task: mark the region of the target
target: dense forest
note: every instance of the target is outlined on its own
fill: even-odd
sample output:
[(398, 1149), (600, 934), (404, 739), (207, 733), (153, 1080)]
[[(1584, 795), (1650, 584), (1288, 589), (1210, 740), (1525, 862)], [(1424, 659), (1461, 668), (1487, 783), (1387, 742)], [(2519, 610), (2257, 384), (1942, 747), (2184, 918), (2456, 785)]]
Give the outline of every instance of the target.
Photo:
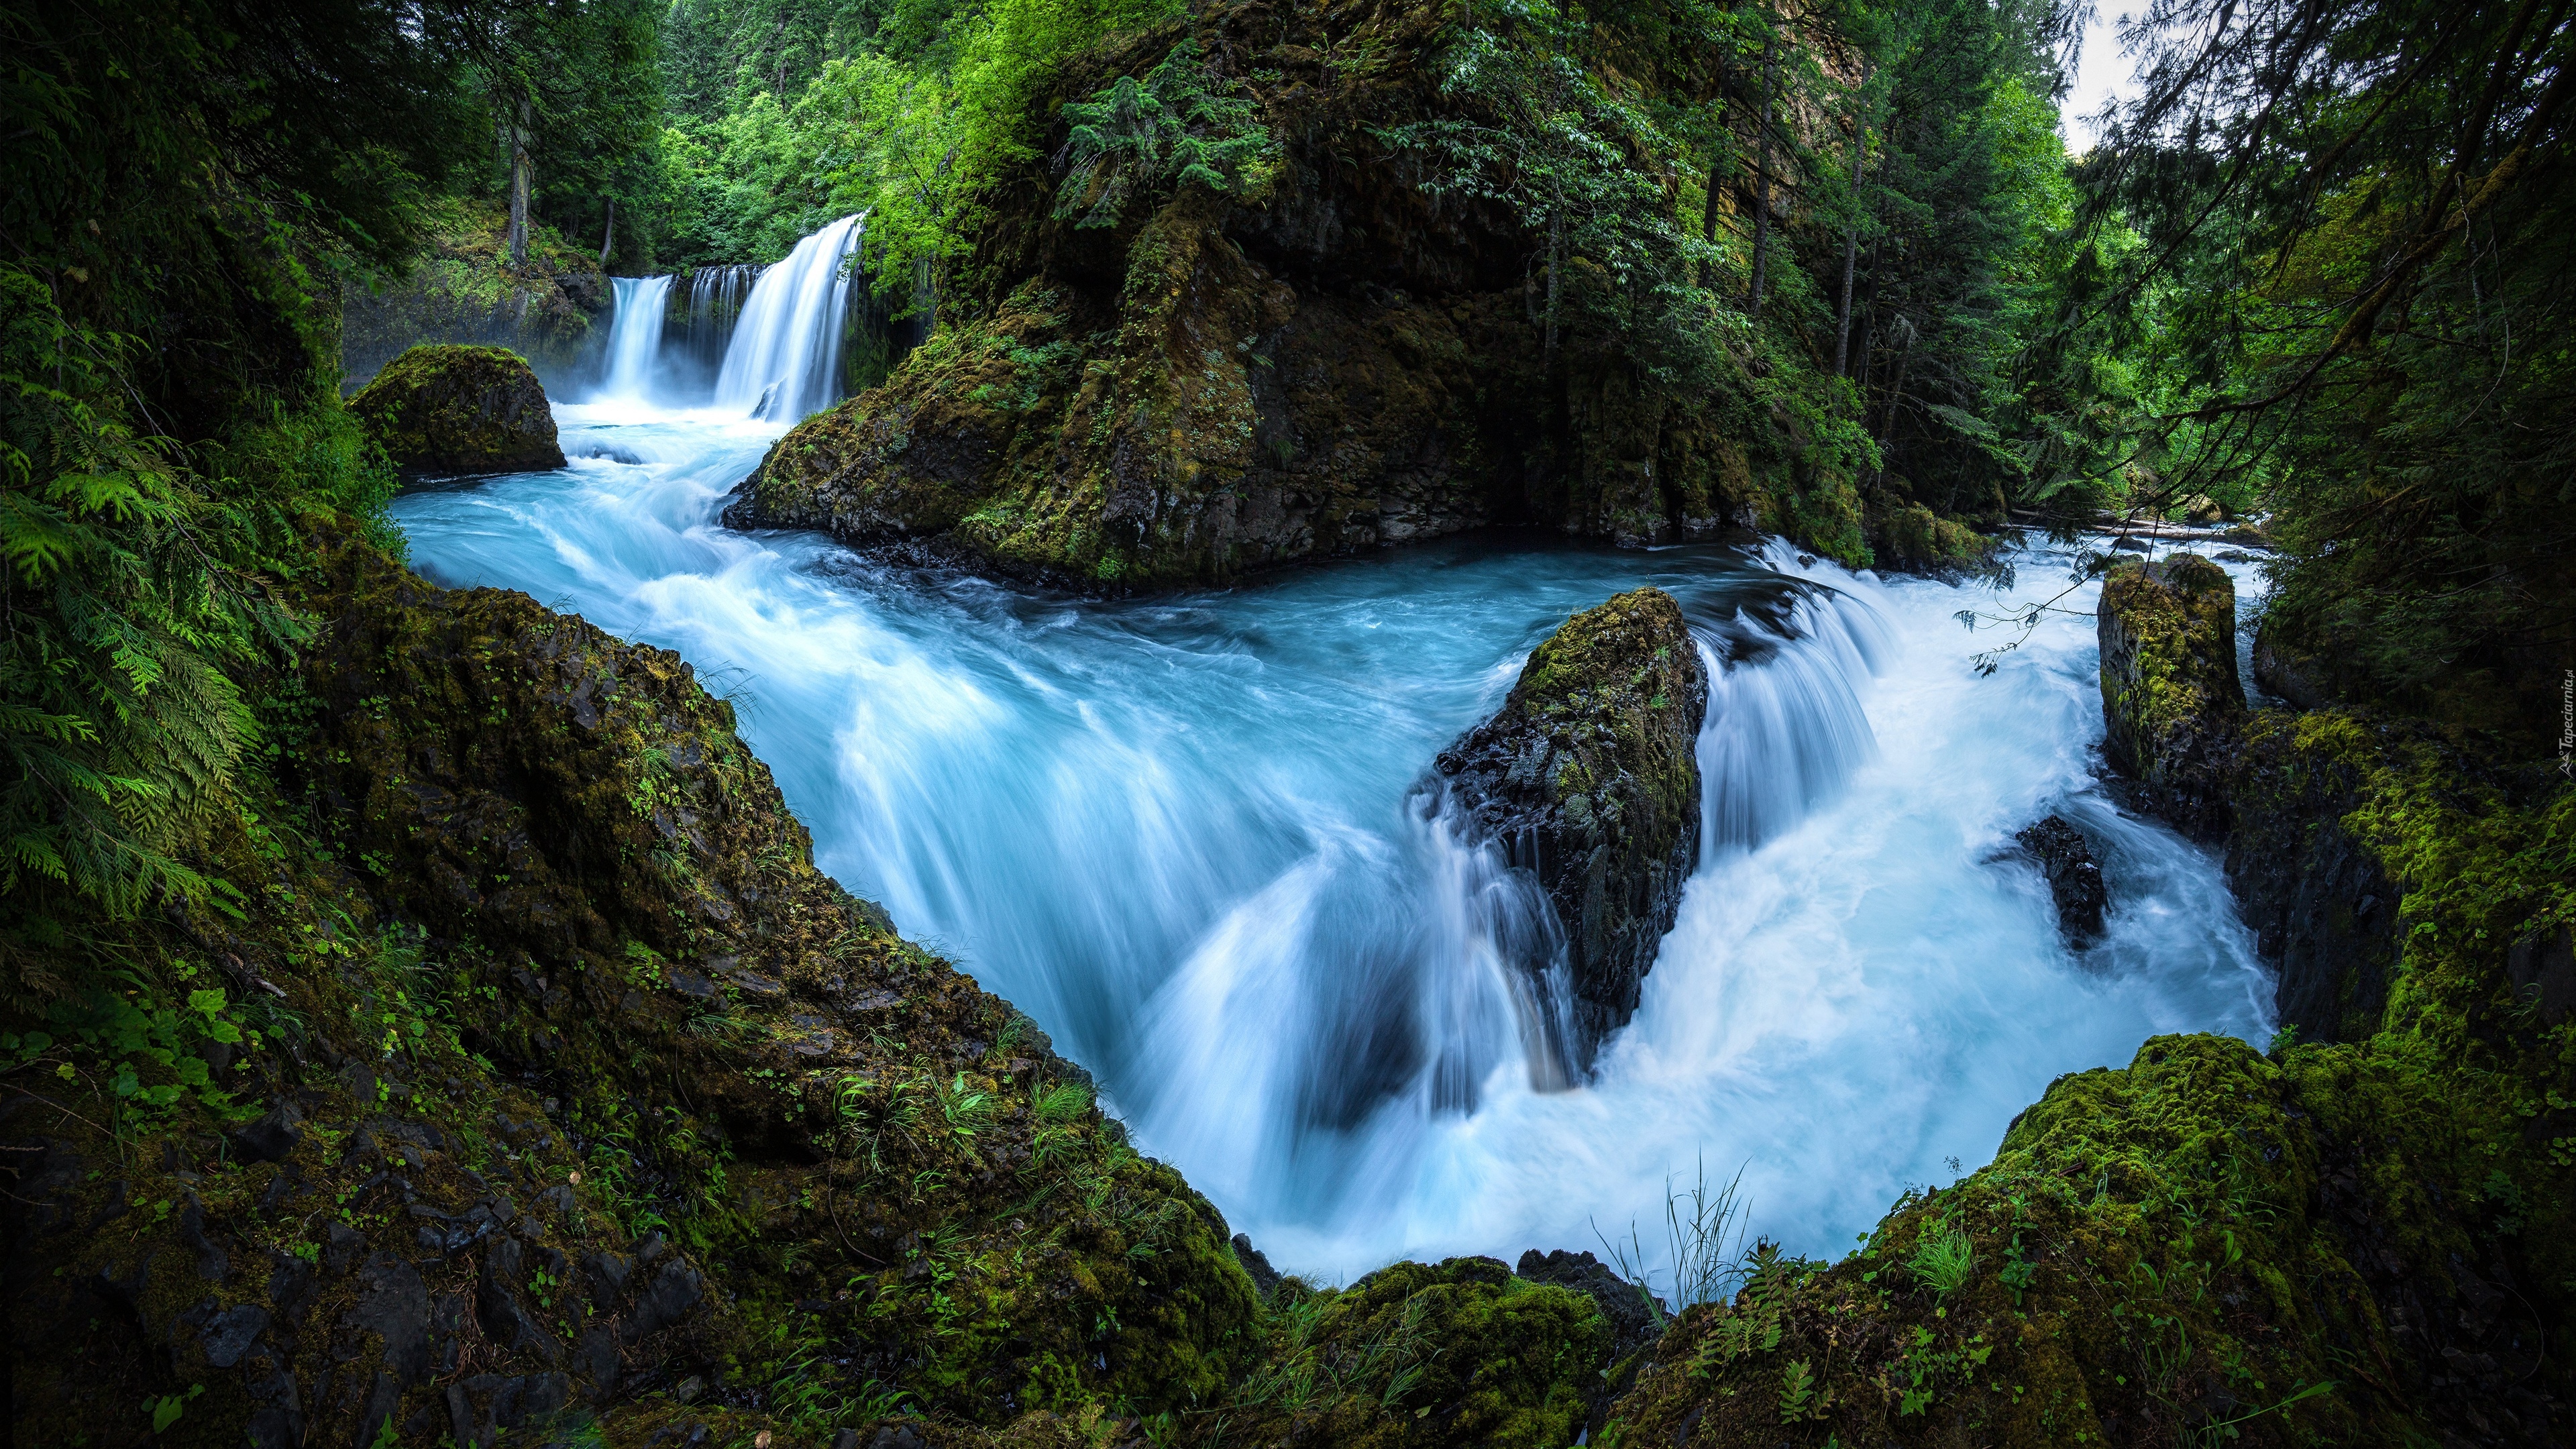
[[(2576, 220), (2569, 10), (2558, 0), (2156, 0), (2117, 32), (2138, 82), (2071, 152), (2064, 117), (2090, 6), (1991, 0), (68, 0), (8, 7), (0, 243), (0, 1123), (12, 1442), (943, 1446), (1934, 1443), (2556, 1444), (2576, 1434), (2576, 703)], [(2181, 785), (2134, 761), (2145, 811), (2225, 857), (2252, 932), (2272, 901), (2327, 977), (2266, 1051), (2215, 1035), (2155, 1036), (2129, 1069), (2064, 1077), (1958, 1185), (1904, 1197), (1855, 1254), (1830, 1262), (1716, 1241), (1678, 1197), (1669, 1288), (1527, 1259), (1400, 1263), (1340, 1288), (1275, 1275), (1177, 1170), (1143, 1155), (1043, 1030), (816, 869), (814, 840), (689, 664), (508, 592), (432, 588), (387, 512), (406, 474), (342, 396), (413, 340), (507, 341), (548, 369), (599, 350), (612, 281), (779, 260), (828, 222), (863, 213), (859, 309), (901, 343), (851, 359), (848, 399), (783, 433), (728, 519), (812, 529), (1071, 599), (1196, 586), (1486, 525), (1647, 546), (1772, 535), (1832, 562), (1959, 584), (1960, 669), (1993, 671), (2139, 538), (2182, 527), (2262, 551), (2253, 669), (2274, 708), (2225, 707)], [(2181, 709), (2188, 669), (2148, 639), (2153, 710)]]

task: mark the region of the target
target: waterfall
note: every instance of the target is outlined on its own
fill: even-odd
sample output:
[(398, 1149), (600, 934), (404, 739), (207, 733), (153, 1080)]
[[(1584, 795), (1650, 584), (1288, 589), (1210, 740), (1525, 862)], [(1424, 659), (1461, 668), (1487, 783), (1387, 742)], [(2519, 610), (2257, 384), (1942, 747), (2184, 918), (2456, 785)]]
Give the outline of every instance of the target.
[(748, 293), (764, 268), (750, 263), (700, 267), (688, 278), (680, 334), (671, 348), (672, 358), (685, 372), (688, 395), (702, 397), (711, 393)]
[(841, 345), (851, 281), (847, 260), (859, 245), (865, 216), (854, 214), (802, 239), (786, 259), (760, 273), (743, 304), (716, 383), (715, 405), (754, 417), (792, 422), (827, 407), (838, 398)]
[(652, 392), (664, 331), (668, 297), (674, 278), (666, 276), (612, 279), (614, 310), (608, 345), (607, 371), (597, 393), (600, 397), (642, 401)]

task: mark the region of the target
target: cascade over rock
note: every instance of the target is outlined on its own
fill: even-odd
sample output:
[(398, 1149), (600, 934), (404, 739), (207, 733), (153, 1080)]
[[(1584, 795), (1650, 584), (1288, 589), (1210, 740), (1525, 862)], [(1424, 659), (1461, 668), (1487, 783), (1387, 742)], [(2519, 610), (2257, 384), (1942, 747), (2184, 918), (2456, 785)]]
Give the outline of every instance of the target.
[(2106, 751), (2113, 768), (2139, 782), (2150, 809), (2197, 838), (2213, 838), (2226, 828), (2223, 790), (2218, 775), (2237, 724), (2245, 711), (2235, 649), (2234, 584), (2222, 568), (2194, 554), (2178, 554), (2153, 563), (2116, 565), (2103, 579), (2098, 615)]
[(1566, 935), (1576, 1018), (1573, 1045), (1579, 1067), (1587, 1067), (1601, 1039), (1629, 1019), (1697, 857), (1702, 817), (1696, 742), (1708, 706), (1708, 677), (1677, 604), (1659, 589), (1627, 592), (1570, 619), (1534, 651), (1502, 708), (1437, 759), (1455, 807), (1517, 867), (1536, 874)]
[(371, 437), (406, 476), (515, 472), (561, 467), (565, 462), (544, 388), (526, 359), (504, 348), (423, 344), (406, 350), (345, 404)]

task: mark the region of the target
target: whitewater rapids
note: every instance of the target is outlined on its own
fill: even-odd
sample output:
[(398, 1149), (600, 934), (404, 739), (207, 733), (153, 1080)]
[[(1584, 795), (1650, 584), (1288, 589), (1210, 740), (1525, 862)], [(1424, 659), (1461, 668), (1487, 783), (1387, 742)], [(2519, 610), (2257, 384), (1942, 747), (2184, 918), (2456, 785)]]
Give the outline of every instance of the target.
[[(416, 566), (443, 584), (515, 587), (621, 635), (676, 649), (740, 705), (744, 730), (815, 837), (819, 865), (1038, 1020), (1101, 1084), (1143, 1150), (1173, 1162), (1284, 1269), (1342, 1281), (1396, 1258), (1590, 1247), (1637, 1219), (1652, 1242), (1669, 1174), (1742, 1175), (1750, 1230), (1814, 1256), (1844, 1251), (1908, 1184), (1943, 1184), (1990, 1158), (2006, 1123), (2061, 1073), (2124, 1063), (2147, 1035), (2186, 1030), (2269, 1036), (2271, 987), (2211, 858), (2161, 827), (2120, 814), (2095, 779), (2101, 720), (2088, 586), (1983, 678), (1953, 612), (1991, 595), (1801, 562), (1788, 548), (1609, 551), (1506, 536), (1432, 544), (1169, 599), (1079, 602), (867, 561), (818, 536), (730, 533), (714, 514), (780, 429), (730, 412), (665, 412), (633, 399), (558, 410), (569, 467), (398, 499)], [(1514, 888), (1415, 799), (1434, 755), (1499, 704), (1529, 649), (1574, 611), (1651, 582), (1680, 600), (1717, 671), (1699, 753), (1708, 790), (1707, 846), (1630, 1026), (1607, 1043), (1594, 1081), (1567, 1091), (1534, 1058), (1492, 899)], [(2009, 853), (2012, 833), (2054, 809), (2080, 825), (2102, 853), (2112, 899), (2107, 938), (2078, 957), (2061, 943), (2037, 869)], [(2063, 562), (2024, 554), (2019, 598), (2055, 593)]]

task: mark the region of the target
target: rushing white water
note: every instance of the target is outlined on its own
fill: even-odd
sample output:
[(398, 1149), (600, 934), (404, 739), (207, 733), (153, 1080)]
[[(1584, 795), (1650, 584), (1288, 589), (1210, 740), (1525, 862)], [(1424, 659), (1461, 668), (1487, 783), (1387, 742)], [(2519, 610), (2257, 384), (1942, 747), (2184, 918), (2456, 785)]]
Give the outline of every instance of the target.
[(666, 275), (636, 278), (612, 278), (614, 308), (607, 348), (607, 363), (597, 396), (604, 399), (647, 400), (655, 380), (672, 278)]
[[(2268, 1033), (2270, 988), (2211, 859), (2163, 828), (2121, 814), (2094, 779), (2100, 724), (2089, 585), (1982, 679), (1952, 612), (1980, 596), (1922, 580), (1880, 581), (1773, 549), (1588, 550), (1523, 538), (1448, 541), (1169, 599), (1101, 603), (1052, 598), (865, 561), (814, 535), (741, 536), (712, 517), (778, 428), (560, 408), (569, 468), (398, 500), (417, 564), (440, 581), (516, 586), (624, 635), (677, 649), (741, 695), (746, 732), (815, 836), (821, 865), (1027, 1011), (1095, 1072), (1147, 1151), (1171, 1160), (1286, 1268), (1345, 1278), (1397, 1257), (1575, 1247), (1659, 1214), (1668, 1172), (1742, 1173), (1753, 1229), (1813, 1254), (1849, 1244), (1906, 1184), (1939, 1182), (1990, 1157), (2005, 1124), (2059, 1073), (2125, 1062), (2146, 1035), (2177, 1030)], [(1592, 1081), (1569, 1089), (1548, 1013), (1556, 991), (1514, 965), (1546, 954), (1552, 927), (1523, 880), (1451, 835), (1425, 780), (1432, 757), (1501, 701), (1528, 650), (1571, 612), (1649, 582), (1680, 600), (1718, 674), (1701, 743), (1709, 842), (1632, 1024), (1605, 1044)], [(2077, 822), (2101, 851), (2113, 899), (2106, 938), (2078, 957), (2061, 943), (2037, 869), (2009, 852), (2011, 833), (2053, 809)], [(2062, 565), (2025, 554), (2026, 595)]]
[(848, 261), (861, 242), (865, 216), (850, 216), (802, 239), (786, 259), (762, 271), (743, 304), (715, 384), (715, 407), (753, 417), (792, 422), (830, 405), (837, 397), (842, 335), (852, 277)]

